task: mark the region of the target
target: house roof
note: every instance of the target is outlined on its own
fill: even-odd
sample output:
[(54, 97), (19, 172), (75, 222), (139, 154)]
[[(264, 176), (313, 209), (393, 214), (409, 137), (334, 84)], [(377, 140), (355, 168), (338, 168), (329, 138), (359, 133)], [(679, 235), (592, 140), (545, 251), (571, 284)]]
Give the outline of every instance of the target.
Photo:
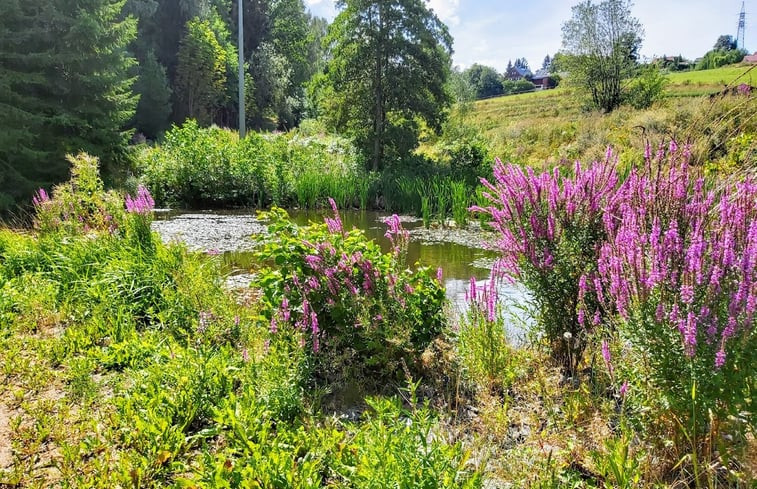
[(542, 69), (538, 69), (533, 75), (533, 79), (541, 79), (550, 77), (551, 75), (548, 70)]

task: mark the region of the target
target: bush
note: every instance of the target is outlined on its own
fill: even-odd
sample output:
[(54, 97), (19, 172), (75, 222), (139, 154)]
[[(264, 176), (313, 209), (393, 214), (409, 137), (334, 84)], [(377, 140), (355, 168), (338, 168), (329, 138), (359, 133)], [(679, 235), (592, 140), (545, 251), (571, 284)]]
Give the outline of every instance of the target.
[(624, 94), (624, 98), (626, 102), (636, 109), (642, 109), (650, 107), (652, 104), (663, 97), (665, 89), (668, 83), (668, 79), (659, 69), (654, 66), (648, 66), (641, 69), (640, 73), (636, 78), (632, 79)]
[(614, 192), (618, 179), (615, 171), (612, 153), (608, 150), (606, 160), (584, 168), (577, 162), (572, 177), (561, 177), (557, 168), (536, 176), (530, 167), (525, 172), (519, 167), (511, 164), (506, 166), (497, 159), (494, 169), (494, 183), (482, 180), (487, 191), (483, 194), (489, 203), (488, 207), (476, 206), (472, 209), (491, 218), (491, 224), (499, 236), (493, 245), (500, 253), (501, 271), (511, 278), (522, 282), (529, 290), (537, 309), (537, 320), (551, 346), (554, 357), (572, 373), (580, 361), (586, 342), (586, 329), (590, 320), (578, 306), (580, 302), (596, 304), (596, 300), (580, 280), (582, 276), (590, 274), (596, 267), (598, 248), (605, 238), (602, 222), (605, 208)]
[(598, 293), (605, 297), (609, 311), (618, 311), (620, 331), (643, 355), (649, 366), (647, 374), (677, 418), (706, 424), (712, 415), (716, 421), (750, 408), (749, 394), (755, 387), (753, 372), (757, 342), (755, 315), (757, 309), (757, 185), (750, 179), (711, 191), (702, 177), (696, 177), (689, 165), (689, 152), (671, 143), (670, 153), (660, 151), (653, 162), (648, 150), (646, 172), (633, 171), (616, 195), (614, 209), (605, 222), (609, 240), (602, 245), (598, 266)]
[[(264, 215), (270, 222), (269, 229), (271, 238), (257, 254), (259, 261), (274, 264), (275, 268), (263, 269), (256, 280), (263, 294), (262, 313), (269, 323), (272, 341), (276, 341), (281, 331), (298, 335), (319, 366), (316, 373), (328, 379), (341, 378), (345, 368), (348, 376), (364, 375), (373, 381), (402, 375), (400, 364), (403, 359), (410, 361), (440, 332), (444, 323), (443, 305), (445, 298), (443, 286), (424, 269), (413, 272), (405, 269), (403, 255), (408, 237), (395, 215), (389, 223), (388, 234), (395, 244), (392, 254), (383, 254), (377, 244), (369, 240), (359, 230), (343, 231), (338, 212), (324, 224), (312, 224), (307, 227), (297, 227), (289, 222), (284, 211), (275, 209)], [(380, 376), (371, 378), (371, 371)]]
[(304, 137), (297, 135), (261, 135), (253, 132), (240, 142), (236, 133), (220, 128), (200, 128), (195, 121), (190, 120), (180, 127), (174, 127), (166, 133), (162, 145), (143, 149), (138, 158), (138, 168), (141, 173), (141, 179), (153, 192), (157, 201), (163, 204), (188, 207), (241, 205), (264, 207), (272, 204), (277, 205), (324, 206), (329, 195), (340, 196), (340, 203), (346, 207), (368, 202), (354, 183), (370, 178), (361, 171), (354, 148), (346, 140), (329, 136)]

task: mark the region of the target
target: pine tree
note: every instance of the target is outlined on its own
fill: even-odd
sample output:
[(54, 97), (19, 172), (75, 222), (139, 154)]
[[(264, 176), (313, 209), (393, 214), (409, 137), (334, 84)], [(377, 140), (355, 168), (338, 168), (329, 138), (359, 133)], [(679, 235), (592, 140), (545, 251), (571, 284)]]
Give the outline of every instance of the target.
[(140, 97), (134, 121), (136, 128), (146, 136), (154, 139), (167, 128), (172, 108), (171, 99), (171, 90), (169, 86), (165, 68), (159, 63), (153, 51), (148, 51), (145, 60), (140, 66), (139, 77), (134, 87)]
[(122, 161), (129, 133), (123, 130), (125, 123), (132, 118), (137, 100), (130, 90), (134, 80), (128, 74), (135, 61), (127, 54), (126, 47), (135, 35), (135, 19), (121, 16), (125, 0), (40, 0), (33, 2), (18, 0), (4, 0), (4, 11), (0, 18), (0, 109), (4, 115), (0, 120), (0, 195), (6, 206), (11, 200), (26, 200), (35, 186), (48, 186), (67, 177), (68, 167), (64, 159), (65, 153), (83, 151), (99, 156), (106, 170), (116, 170)]

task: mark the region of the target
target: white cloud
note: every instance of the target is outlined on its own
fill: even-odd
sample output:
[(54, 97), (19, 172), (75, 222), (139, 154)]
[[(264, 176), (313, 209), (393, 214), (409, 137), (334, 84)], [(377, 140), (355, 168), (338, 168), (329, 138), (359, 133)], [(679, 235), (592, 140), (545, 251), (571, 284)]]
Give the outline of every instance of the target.
[(429, 0), (428, 5), (442, 21), (452, 26), (457, 25), (460, 21), (458, 14), (460, 0)]

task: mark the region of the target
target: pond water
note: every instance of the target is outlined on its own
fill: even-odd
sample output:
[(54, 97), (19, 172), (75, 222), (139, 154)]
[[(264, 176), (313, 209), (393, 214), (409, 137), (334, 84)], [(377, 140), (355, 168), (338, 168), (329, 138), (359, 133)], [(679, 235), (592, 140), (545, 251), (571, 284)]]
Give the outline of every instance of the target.
[[(470, 287), (470, 278), (475, 278), (479, 285), (484, 285), (489, 276), (491, 266), (496, 257), (496, 253), (483, 248), (487, 236), (478, 229), (460, 230), (452, 228), (426, 230), (419, 219), (404, 216), (402, 225), (410, 231), (411, 239), (408, 249), (408, 263), (442, 269), (447, 296), (454, 309), (461, 311), (465, 309), (465, 292)], [(215, 250), (221, 254), (227, 272), (232, 276), (238, 276), (238, 283), (243, 285), (252, 265), (251, 251), (255, 245), (255, 236), (265, 233), (265, 225), (256, 219), (254, 211), (228, 211), (196, 212), (171, 211), (158, 213), (153, 227), (166, 241), (176, 239), (186, 242), (190, 248), (204, 251)], [(363, 230), (367, 237), (377, 242), (385, 252), (390, 250), (390, 242), (384, 235), (386, 227), (383, 221), (387, 214), (369, 211), (341, 211), (341, 216), (345, 229), (357, 228)], [(503, 283), (498, 289), (501, 300), (512, 305), (524, 305), (527, 298), (523, 288)], [(302, 226), (312, 222), (323, 222), (324, 211), (289, 210), (292, 221)], [(525, 321), (525, 313), (521, 312), (518, 316)]]

